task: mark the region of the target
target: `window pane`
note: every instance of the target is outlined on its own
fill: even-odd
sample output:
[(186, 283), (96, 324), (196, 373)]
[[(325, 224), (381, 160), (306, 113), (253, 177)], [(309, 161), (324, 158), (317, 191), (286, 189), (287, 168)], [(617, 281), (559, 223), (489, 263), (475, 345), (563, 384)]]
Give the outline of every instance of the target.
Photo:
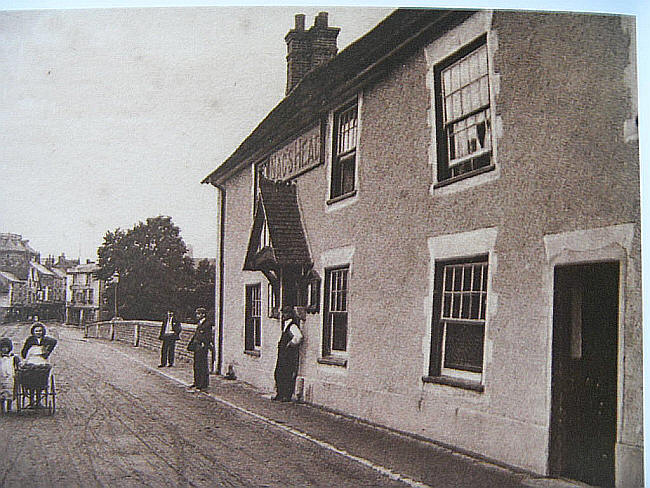
[(453, 290), (461, 290), (462, 282), (462, 268), (457, 267), (459, 266), (454, 266), (453, 269), (454, 277), (453, 286)]
[(341, 164), (341, 168), (342, 176), (341, 174), (342, 186), (342, 194), (348, 193), (353, 191), (355, 187), (355, 157), (353, 154), (351, 157), (347, 157)]
[(460, 318), (460, 298), (459, 294), (454, 293), (453, 295), (452, 308), (452, 313), (451, 317), (454, 318)]
[(471, 304), (470, 317), (473, 318), (481, 318), (480, 314), (480, 310), (481, 294), (479, 293), (471, 293)]
[(460, 86), (460, 70), (458, 64), (457, 64), (452, 67), (452, 90), (456, 90), (461, 87)]
[(453, 324), (447, 323), (445, 333), (444, 367), (449, 368), (475, 372), (481, 372), (483, 360), (483, 344), (484, 328), (482, 324)]
[(489, 95), (488, 80), (487, 76), (485, 76), (481, 78), (479, 83), (480, 87), (480, 97), (481, 105), (488, 105), (489, 103)]
[(334, 313), (332, 316), (332, 350), (337, 351), (346, 351), (347, 343), (347, 313)]
[(460, 92), (456, 92), (452, 95), (453, 103), (453, 109), (452, 118), (454, 119), (459, 118), (463, 114), (462, 107), (461, 93)]
[(442, 88), (444, 93), (449, 93), (452, 91), (451, 80), (451, 74), (450, 70), (447, 70), (443, 71), (443, 84)]
[(474, 267), (470, 265), (468, 266), (463, 267), (463, 290), (466, 291), (471, 290), (472, 279), (472, 275)]
[(261, 343), (260, 339), (261, 337), (261, 321), (259, 318), (255, 318), (254, 321), (255, 344), (256, 347), (260, 347)]

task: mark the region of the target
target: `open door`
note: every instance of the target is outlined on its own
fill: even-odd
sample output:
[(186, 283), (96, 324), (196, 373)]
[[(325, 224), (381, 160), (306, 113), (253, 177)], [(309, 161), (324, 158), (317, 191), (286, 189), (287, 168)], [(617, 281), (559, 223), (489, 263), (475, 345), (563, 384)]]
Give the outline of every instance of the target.
[(615, 486), (615, 450), (617, 415), (617, 354), (619, 291), (619, 262), (605, 262), (556, 267), (554, 278), (551, 434), (549, 464), (551, 474), (605, 487)]

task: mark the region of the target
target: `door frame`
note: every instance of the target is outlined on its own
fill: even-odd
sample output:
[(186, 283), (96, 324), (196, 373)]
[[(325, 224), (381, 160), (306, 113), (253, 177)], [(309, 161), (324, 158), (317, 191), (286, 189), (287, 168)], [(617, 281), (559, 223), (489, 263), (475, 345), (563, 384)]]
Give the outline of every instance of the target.
[(634, 234), (634, 224), (622, 224), (615, 226), (545, 235), (544, 244), (546, 255), (546, 266), (544, 271), (543, 284), (548, 305), (547, 314), (546, 414), (546, 475), (551, 475), (551, 443), (552, 383), (554, 287), (555, 268), (559, 266), (618, 261), (619, 269), (617, 348), (616, 411), (615, 462), (615, 479), (619, 479), (619, 468), (618, 449), (622, 434), (625, 357), (625, 339), (624, 335), (626, 306), (626, 290), (628, 286), (628, 270)]
[[(574, 411), (567, 417), (556, 410), (562, 402), (558, 397), (558, 388), (560, 394), (569, 392), (565, 382), (570, 380), (571, 372), (566, 370), (569, 359), (566, 355), (569, 350), (564, 350), (560, 355), (553, 347), (571, 335), (571, 319), (565, 318), (561, 320), (558, 314), (562, 311), (566, 314), (571, 305), (563, 301), (563, 309), (557, 310), (558, 304), (553, 302), (553, 313), (554, 317), (551, 353), (552, 363), (562, 372), (551, 371), (551, 410), (549, 430), (549, 444), (548, 471), (551, 476), (572, 477), (565, 474), (567, 470), (566, 464), (562, 462), (566, 455), (572, 456), (579, 453), (569, 453), (565, 444), (566, 434), (566, 428), (561, 427), (561, 419), (567, 420), (580, 413)], [(554, 270), (554, 297), (567, 298), (561, 294), (578, 285), (582, 291), (586, 287), (594, 290), (593, 283), (585, 279), (585, 273), (592, 274), (598, 269), (606, 274), (612, 281), (603, 286), (616, 287), (616, 331), (609, 329), (606, 336), (607, 340), (617, 340), (621, 330), (619, 319), (621, 264), (618, 260), (601, 260), (564, 265), (555, 265)], [(618, 369), (622, 364), (617, 342), (615, 352), (616, 356), (608, 359), (607, 364), (613, 364), (616, 368), (615, 376), (606, 376), (615, 380), (613, 391), (609, 388), (610, 394), (616, 394), (614, 413), (615, 417), (613, 442), (611, 446), (612, 468), (616, 466), (616, 442), (618, 438), (619, 420), (619, 382), (620, 378)], [(566, 279), (562, 281), (558, 279), (559, 273), (563, 274)], [(589, 416), (596, 412), (584, 412)], [(577, 481), (588, 482), (582, 478)], [(613, 271), (612, 266), (617, 267)], [(554, 383), (554, 379), (559, 381)]]

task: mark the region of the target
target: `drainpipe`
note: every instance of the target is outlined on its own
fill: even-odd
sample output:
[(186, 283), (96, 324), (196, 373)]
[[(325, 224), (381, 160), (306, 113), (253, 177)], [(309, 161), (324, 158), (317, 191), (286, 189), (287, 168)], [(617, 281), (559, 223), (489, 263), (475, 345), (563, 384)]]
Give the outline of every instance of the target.
[(218, 309), (216, 338), (217, 352), (217, 366), (216, 373), (222, 375), (223, 359), (223, 317), (224, 289), (224, 245), (226, 197), (226, 191), (225, 187), (212, 183), (218, 189), (219, 235), (218, 257), (217, 270), (218, 275), (216, 282), (216, 302)]

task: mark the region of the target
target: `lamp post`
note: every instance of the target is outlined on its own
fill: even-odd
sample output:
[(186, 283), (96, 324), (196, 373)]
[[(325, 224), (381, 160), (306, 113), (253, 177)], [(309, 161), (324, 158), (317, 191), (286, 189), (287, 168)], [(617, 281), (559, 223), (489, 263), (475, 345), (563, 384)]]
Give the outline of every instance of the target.
[(114, 319), (118, 318), (118, 300), (117, 302), (118, 294), (118, 287), (120, 276), (119, 271), (115, 271), (115, 272), (111, 278), (111, 282), (115, 285), (114, 288)]

